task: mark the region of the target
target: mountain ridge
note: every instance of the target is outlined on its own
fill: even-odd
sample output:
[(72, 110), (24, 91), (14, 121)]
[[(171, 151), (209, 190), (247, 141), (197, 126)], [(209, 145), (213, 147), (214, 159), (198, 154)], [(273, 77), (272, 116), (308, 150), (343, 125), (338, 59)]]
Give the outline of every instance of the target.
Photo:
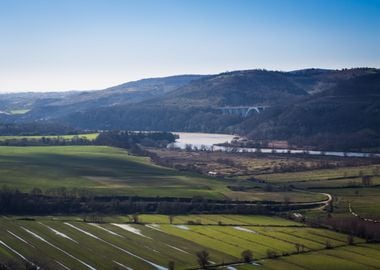
[[(298, 70), (289, 72), (264, 70), (260, 69), (234, 71), (211, 75), (182, 75), (140, 80), (119, 85), (102, 90), (46, 97), (39, 99), (34, 97), (33, 106), (30, 111), (20, 115), (0, 115), (2, 121), (16, 122), (55, 121), (79, 129), (113, 129), (218, 132), (238, 133), (262, 139), (285, 139), (294, 141), (298, 138), (306, 144), (311, 142), (303, 139), (319, 136), (341, 136), (338, 132), (326, 131), (322, 123), (326, 125), (334, 120), (340, 125), (348, 116), (343, 112), (351, 110), (360, 115), (365, 110), (365, 106), (377, 108), (377, 91), (374, 95), (371, 87), (379, 82), (370, 78), (379, 76), (380, 70), (372, 68), (357, 68), (337, 70), (313, 69)], [(366, 113), (366, 117), (373, 120), (358, 119), (354, 126), (365, 122), (367, 126), (358, 130), (346, 130), (357, 134), (366, 129), (376, 133), (372, 126), (376, 122), (373, 115)], [(248, 115), (225, 110), (222, 108), (231, 107), (244, 108), (251, 106), (261, 106), (266, 109), (260, 112), (251, 111)], [(304, 124), (299, 128), (296, 124), (307, 116), (316, 121), (315, 126)], [(343, 89), (353, 91), (355, 98), (348, 98), (349, 93)], [(0, 96), (0, 111), (5, 100)], [(332, 112), (324, 120), (325, 110)], [(354, 90), (361, 87), (366, 89), (360, 91)], [(288, 132), (291, 127), (296, 132)], [(350, 99), (350, 105), (345, 104)], [(361, 101), (363, 107), (359, 106)]]

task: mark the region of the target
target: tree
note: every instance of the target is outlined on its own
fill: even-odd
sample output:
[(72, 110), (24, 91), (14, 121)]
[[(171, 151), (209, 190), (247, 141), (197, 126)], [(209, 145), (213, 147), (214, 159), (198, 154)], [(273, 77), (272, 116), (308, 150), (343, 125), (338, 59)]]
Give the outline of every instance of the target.
[(203, 250), (196, 253), (197, 259), (197, 261), (201, 269), (206, 269), (209, 264), (210, 266), (210, 257), (208, 251)]
[(33, 188), (30, 193), (33, 195), (41, 195), (42, 194), (42, 190), (39, 188)]
[(284, 202), (284, 204), (286, 207), (289, 206), (291, 200), (289, 196), (284, 196), (284, 200), (283, 198)]
[(173, 261), (169, 261), (168, 264), (168, 270), (174, 270), (175, 268), (175, 262)]
[(379, 167), (375, 167), (373, 170), (373, 175), (378, 176), (379, 174)]
[(333, 213), (334, 211), (334, 206), (333, 199), (328, 202), (328, 207), (327, 211), (330, 213)]
[(328, 249), (332, 249), (333, 247), (330, 241), (328, 240), (326, 240), (325, 244), (325, 248)]
[(267, 253), (267, 257), (270, 258), (276, 258), (278, 256), (276, 251), (268, 249), (266, 253)]
[(362, 185), (367, 187), (372, 185), (372, 177), (368, 175), (365, 175), (361, 177), (362, 181)]
[(139, 215), (137, 214), (133, 214), (131, 219), (133, 223), (137, 223), (135, 224), (139, 223)]
[(185, 146), (185, 150), (188, 152), (192, 151), (193, 147), (192, 144), (186, 144)]
[(173, 224), (174, 219), (174, 215), (169, 215), (169, 223), (172, 224)]
[(296, 253), (300, 253), (301, 248), (301, 244), (297, 243), (295, 243)]
[(252, 262), (253, 258), (253, 255), (251, 250), (244, 250), (241, 254), (242, 260), (243, 262), (248, 263)]
[(352, 234), (349, 234), (347, 237), (347, 244), (350, 245), (354, 245), (354, 238)]

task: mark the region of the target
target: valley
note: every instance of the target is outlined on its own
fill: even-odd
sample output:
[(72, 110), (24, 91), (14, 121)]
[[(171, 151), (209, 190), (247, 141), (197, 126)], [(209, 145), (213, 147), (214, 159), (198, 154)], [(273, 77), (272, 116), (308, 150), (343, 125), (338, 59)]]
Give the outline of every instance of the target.
[(189, 1), (167, 0), (34, 0), (0, 1), (0, 270), (380, 270), (380, 0), (195, 0)]
[[(121, 148), (93, 145), (68, 145), (64, 146), (0, 146), (0, 180), (2, 187), (0, 191), (0, 208), (3, 214), (0, 220), (0, 261), (18, 268), (26, 264), (37, 265), (45, 269), (174, 269), (200, 269), (200, 252), (207, 254), (203, 262), (210, 269), (279, 269), (285, 267), (302, 269), (377, 269), (379, 225), (360, 218), (379, 219), (378, 197), (379, 161), (373, 158), (359, 158), (279, 154), (215, 152), (166, 148), (143, 147), (148, 155), (139, 156)], [(21, 204), (26, 200), (35, 201), (27, 207), (18, 208), (17, 204), (5, 200), (17, 195)], [(252, 261), (246, 262), (241, 252), (249, 250), (253, 255)], [(354, 216), (350, 211), (350, 207), (360, 216)], [(364, 177), (370, 177), (371, 181), (364, 183)], [(215, 143), (224, 138), (217, 135)], [(216, 171), (217, 175), (210, 175), (209, 171)], [(90, 139), (98, 135), (89, 134)], [(42, 212), (38, 205), (45, 207)]]
[(130, 269), (186, 270), (209, 269), (244, 270), (252, 269), (343, 270), (379, 269), (380, 214), (379, 104), (379, 69), (355, 68), (340, 70), (311, 69), (288, 72), (261, 70), (243, 70), (210, 75), (183, 75), (139, 80), (96, 91), (79, 91), (39, 93), (20, 93), (0, 95), (0, 264), (4, 269)]

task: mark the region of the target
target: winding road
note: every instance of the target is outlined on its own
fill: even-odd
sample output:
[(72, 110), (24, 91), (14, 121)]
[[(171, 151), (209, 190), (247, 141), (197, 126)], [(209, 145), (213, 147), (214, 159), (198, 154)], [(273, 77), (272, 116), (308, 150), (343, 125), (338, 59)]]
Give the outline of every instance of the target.
[(349, 212), (354, 216), (359, 218), (364, 221), (369, 222), (376, 223), (380, 223), (380, 220), (378, 220), (367, 218), (361, 217), (360, 215), (353, 211), (351, 204), (351, 202), (349, 202), (348, 205)]

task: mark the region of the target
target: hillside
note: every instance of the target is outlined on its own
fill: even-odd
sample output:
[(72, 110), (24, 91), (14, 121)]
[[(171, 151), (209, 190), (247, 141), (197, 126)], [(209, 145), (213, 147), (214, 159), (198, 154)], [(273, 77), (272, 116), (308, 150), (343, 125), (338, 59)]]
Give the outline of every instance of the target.
[[(0, 111), (7, 112), (0, 114), (1, 122), (13, 122), (54, 121), (78, 129), (112, 129), (182, 131), (240, 133), (254, 139), (278, 139), (287, 140), (297, 145), (307, 145), (340, 149), (344, 146), (350, 148), (361, 148), (374, 147), (380, 144), (377, 138), (378, 128), (378, 77), (380, 73), (379, 69), (363, 68), (337, 70), (307, 69), (287, 72), (260, 70), (243, 70), (205, 76), (197, 75), (183, 75), (161, 78), (146, 79), (127, 83), (97, 91), (92, 91), (43, 94), (20, 94), (0, 95)], [(253, 110), (247, 113), (250, 106), (261, 106), (261, 111)], [(12, 114), (8, 112), (22, 110), (24, 114)]]
[(288, 79), (286, 73), (258, 70), (239, 71), (215, 75), (195, 80), (183, 86), (160, 97), (136, 104), (120, 105), (109, 108), (102, 108), (71, 114), (64, 118), (64, 122), (75, 127), (104, 129), (159, 130), (179, 130), (213, 132), (224, 132), (226, 127), (237, 124), (243, 119), (238, 115), (223, 115), (219, 107), (228, 106), (267, 105), (288, 104), (308, 94)]
[(181, 106), (183, 104), (197, 106), (233, 106), (256, 105), (260, 104), (267, 105), (288, 102), (294, 100), (300, 96), (304, 96), (308, 93), (300, 86), (293, 82), (288, 73), (262, 70), (247, 70), (245, 71), (239, 71), (223, 73), (195, 81), (176, 90), (165, 96), (164, 104)]
[(290, 106), (285, 106), (276, 110), (270, 110), (266, 114), (258, 115), (246, 120), (240, 126), (242, 132), (248, 134), (250, 138), (261, 139), (282, 139), (289, 140), (298, 145), (317, 145), (324, 148), (335, 149), (369, 148), (379, 146), (380, 142), (380, 73), (376, 73), (350, 79), (341, 83), (331, 89), (306, 98)]
[[(99, 129), (165, 130), (215, 132), (238, 132), (242, 134), (250, 134), (256, 126), (262, 123), (267, 126), (266, 120), (276, 115), (285, 108), (290, 108), (304, 100), (313, 100), (332, 87), (337, 87), (344, 82), (353, 78), (358, 78), (366, 74), (377, 74), (378, 70), (370, 69), (356, 69), (336, 71), (332, 70), (320, 70), (311, 69), (293, 72), (280, 72), (260, 70), (237, 71), (201, 78), (159, 97), (142, 102), (133, 104), (101, 108), (70, 114), (61, 120), (68, 125), (72, 125), (78, 128)], [(236, 114), (223, 114), (221, 107), (250, 106), (253, 105), (267, 106), (266, 110), (260, 114), (251, 113), (246, 119)], [(270, 134), (262, 133), (265, 138), (277, 137), (272, 128)], [(316, 131), (310, 128), (311, 133)]]

